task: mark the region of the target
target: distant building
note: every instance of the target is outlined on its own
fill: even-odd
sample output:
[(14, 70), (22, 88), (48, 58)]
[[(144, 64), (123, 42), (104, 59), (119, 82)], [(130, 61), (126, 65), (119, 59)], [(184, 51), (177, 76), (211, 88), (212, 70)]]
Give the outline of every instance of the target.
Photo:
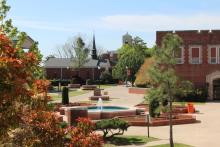
[[(85, 64), (79, 69), (75, 68), (74, 66), (74, 62), (69, 58), (50, 58), (46, 61), (44, 66), (46, 73), (46, 77), (49, 79), (71, 79), (75, 77), (78, 77), (85, 81), (86, 79), (90, 79), (95, 80), (99, 79), (101, 72), (105, 70), (109, 70), (111, 67), (110, 63), (108, 59), (101, 59), (103, 60), (98, 59), (97, 54), (96, 46), (95, 41), (95, 36), (93, 36), (93, 44), (91, 56)], [(102, 69), (98, 69), (98, 65), (100, 68)]]
[[(23, 49), (30, 49), (32, 45), (33, 45), (35, 41), (29, 36), (27, 36), (22, 46)], [(16, 38), (15, 36), (12, 40), (13, 44), (16, 44), (18, 40), (17, 36)]]
[(216, 99), (220, 100), (220, 30), (211, 30), (213, 31), (205, 30), (198, 31), (196, 30), (189, 30), (185, 31), (156, 31), (156, 41), (157, 45), (161, 46), (162, 38), (168, 33), (175, 33), (181, 37), (183, 41), (183, 44), (180, 49), (176, 56), (178, 63), (175, 67), (178, 75), (184, 79), (193, 82), (196, 87), (208, 87), (208, 99), (211, 100)]
[[(44, 67), (46, 72), (46, 75), (47, 79), (71, 79), (75, 77), (79, 77), (85, 81), (86, 79), (90, 79), (95, 80), (99, 79), (101, 72), (109, 68), (110, 68), (110, 63), (107, 61), (103, 62), (99, 62), (99, 60), (93, 59), (89, 59), (88, 62), (85, 63), (82, 68), (78, 69), (74, 68), (74, 65), (71, 59), (65, 58), (49, 58), (45, 63)], [(101, 68), (99, 71), (98, 66), (98, 64)]]
[(122, 36), (122, 43), (123, 45), (127, 44), (132, 45), (133, 41), (132, 36), (130, 34), (126, 33), (126, 34)]

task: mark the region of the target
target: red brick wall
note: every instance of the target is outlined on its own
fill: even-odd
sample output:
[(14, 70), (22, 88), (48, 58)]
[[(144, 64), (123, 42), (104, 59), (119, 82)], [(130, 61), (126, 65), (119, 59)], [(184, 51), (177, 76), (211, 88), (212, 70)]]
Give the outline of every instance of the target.
[[(220, 45), (220, 30), (213, 30), (210, 32), (207, 30), (201, 30), (199, 33), (196, 29), (191, 31), (175, 31), (175, 33), (179, 35), (183, 40), (184, 54), (184, 64), (180, 64), (176, 65), (176, 71), (179, 76), (187, 80), (189, 80), (193, 82), (196, 86), (205, 86), (206, 82), (206, 75), (216, 71), (216, 70), (220, 70), (220, 64), (209, 64), (208, 61), (208, 45)], [(189, 46), (192, 45), (201, 45), (202, 47), (202, 64), (190, 64), (189, 61)], [(162, 40), (163, 36), (164, 36), (168, 33), (173, 33), (170, 31), (157, 31), (156, 34), (156, 42), (160, 47)]]
[(128, 92), (134, 94), (147, 94), (145, 93), (149, 90), (146, 88), (140, 88), (132, 87), (128, 89)]
[[(85, 68), (78, 70), (76, 70), (64, 68), (62, 70), (62, 79), (71, 79), (73, 77), (78, 75), (80, 77), (85, 80), (88, 79), (93, 79), (93, 69), (94, 71), (94, 79), (99, 79), (100, 73), (105, 69), (101, 69), (101, 71), (99, 71), (96, 67), (95, 69), (89, 68)], [(46, 75), (47, 79), (60, 79), (61, 77), (61, 69), (59, 68), (48, 68), (44, 69), (46, 70)]]

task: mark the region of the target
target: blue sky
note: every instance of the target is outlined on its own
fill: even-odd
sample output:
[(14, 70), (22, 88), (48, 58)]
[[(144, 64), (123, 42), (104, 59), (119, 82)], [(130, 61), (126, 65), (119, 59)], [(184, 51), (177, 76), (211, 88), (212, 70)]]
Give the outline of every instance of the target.
[(107, 50), (117, 50), (121, 45), (122, 39), (122, 35), (128, 32), (134, 36), (141, 36), (150, 48), (155, 42), (155, 32), (158, 30), (172, 30), (195, 29), (220, 29), (220, 8), (219, 10), (220, 0), (136, 0), (57, 0), (8, 0), (8, 4), (12, 7), (8, 16), (13, 19), (14, 26), (18, 26), (19, 30), (27, 32), (33, 39), (39, 42), (39, 46), (44, 56), (57, 53), (57, 46), (64, 44), (68, 38), (81, 34), (86, 40), (88, 43), (92, 38), (93, 32), (95, 32), (97, 45)]

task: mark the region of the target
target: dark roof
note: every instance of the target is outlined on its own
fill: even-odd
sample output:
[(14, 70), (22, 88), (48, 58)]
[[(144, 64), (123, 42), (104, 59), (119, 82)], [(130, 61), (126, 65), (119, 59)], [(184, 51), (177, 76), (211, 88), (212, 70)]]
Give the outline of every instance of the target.
[[(73, 62), (70, 58), (49, 58), (45, 63), (44, 67), (47, 68), (68, 68), (66, 67), (72, 68), (74, 67), (74, 63)], [(83, 67), (84, 68), (97, 68), (99, 60), (92, 59), (88, 59), (88, 62), (85, 63)], [(102, 60), (99, 64), (99, 66), (101, 66), (103, 68), (108, 68), (110, 67), (110, 63), (107, 61), (103, 62)]]

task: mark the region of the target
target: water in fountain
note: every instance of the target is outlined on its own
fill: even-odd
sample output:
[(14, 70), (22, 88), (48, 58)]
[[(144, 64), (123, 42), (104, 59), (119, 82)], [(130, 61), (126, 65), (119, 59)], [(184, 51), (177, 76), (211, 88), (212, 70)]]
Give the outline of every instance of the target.
[(97, 105), (99, 110), (102, 111), (103, 107), (103, 103), (102, 98), (99, 98), (98, 101)]

